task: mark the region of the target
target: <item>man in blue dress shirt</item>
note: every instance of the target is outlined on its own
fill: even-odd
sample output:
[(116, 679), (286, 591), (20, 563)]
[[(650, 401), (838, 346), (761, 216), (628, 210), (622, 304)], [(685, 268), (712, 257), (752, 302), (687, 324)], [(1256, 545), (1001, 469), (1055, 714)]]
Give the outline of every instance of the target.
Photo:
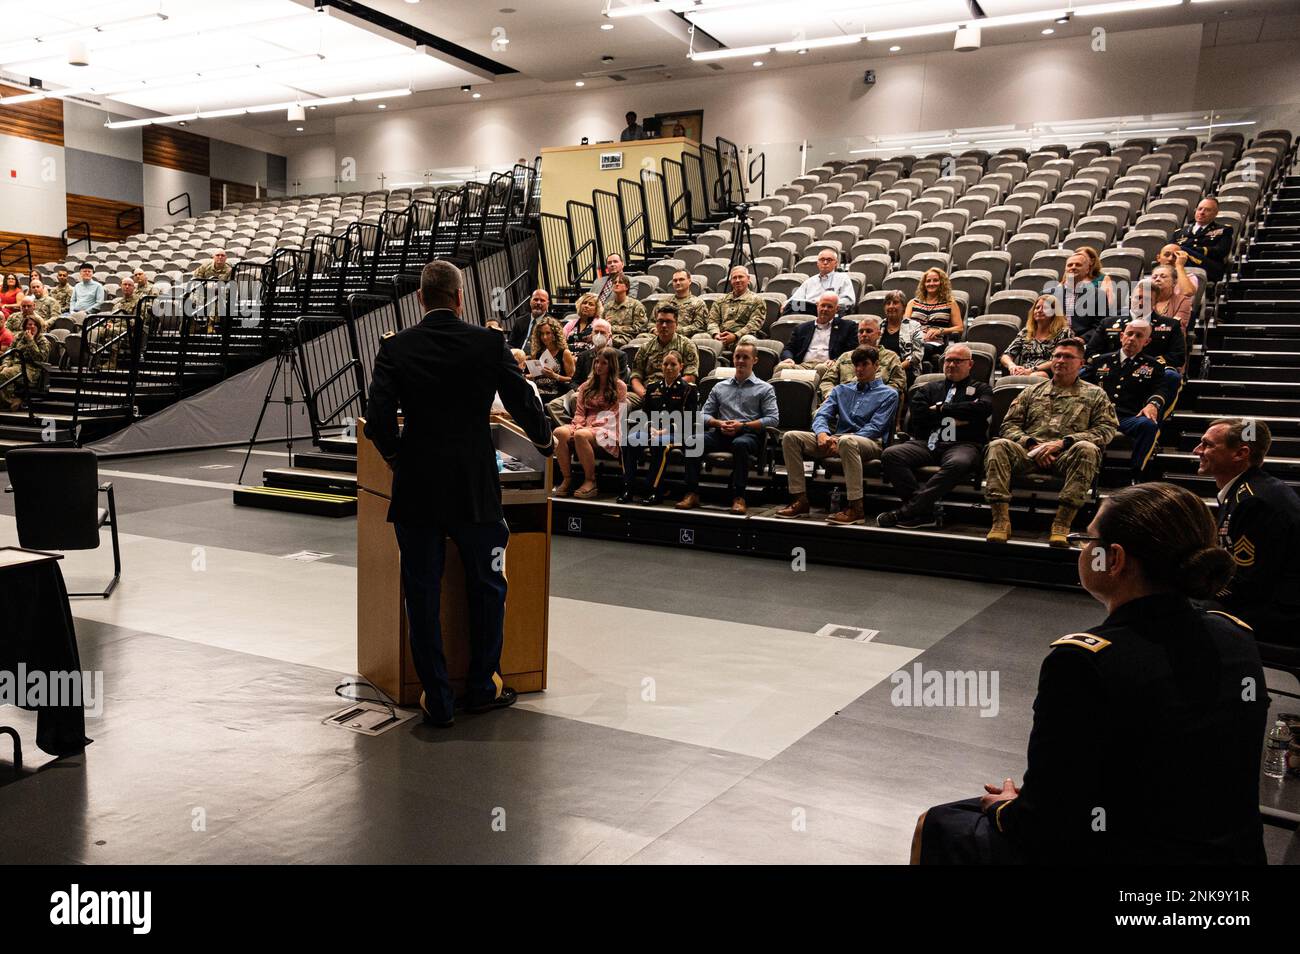
[(733, 352), (734, 377), (720, 380), (711, 390), (699, 415), (705, 432), (700, 456), (686, 456), (686, 495), (677, 505), (677, 509), (691, 509), (699, 506), (698, 483), (700, 468), (705, 455), (725, 451), (733, 452), (731, 484), (733, 498), (731, 513), (745, 515), (747, 507), (744, 495), (749, 469), (749, 455), (758, 453), (765, 427), (776, 427), (779, 421), (777, 398), (772, 385), (753, 376), (756, 351), (755, 345), (742, 339)]
[(807, 515), (811, 509), (806, 493), (805, 458), (840, 457), (847, 487), (845, 508), (828, 516), (828, 523), (845, 526), (864, 522), (862, 462), (880, 458), (891, 434), (899, 403), (898, 391), (876, 378), (880, 353), (874, 347), (859, 347), (851, 354), (857, 381), (836, 386), (815, 414), (812, 432), (790, 431), (783, 436), (782, 446), (792, 500), (788, 506), (776, 512), (778, 518), (795, 518)]

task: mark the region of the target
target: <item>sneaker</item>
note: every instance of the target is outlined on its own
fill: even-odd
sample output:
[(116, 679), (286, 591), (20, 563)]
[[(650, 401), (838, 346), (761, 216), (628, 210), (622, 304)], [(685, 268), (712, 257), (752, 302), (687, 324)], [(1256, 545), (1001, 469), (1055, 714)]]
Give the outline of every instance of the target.
[(937, 521), (933, 513), (927, 514), (911, 514), (899, 517), (895, 522), (896, 526), (903, 529), (919, 529), (937, 526)]
[(900, 515), (901, 511), (896, 510), (883, 512), (876, 516), (876, 523), (878, 527), (885, 528), (892, 528), (898, 525), (901, 519), (904, 519)]

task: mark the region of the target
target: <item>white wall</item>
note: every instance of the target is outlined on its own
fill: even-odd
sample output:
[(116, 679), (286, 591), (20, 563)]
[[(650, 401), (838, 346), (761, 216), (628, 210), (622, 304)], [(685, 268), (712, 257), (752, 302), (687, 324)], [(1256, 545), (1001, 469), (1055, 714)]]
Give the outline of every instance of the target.
[(0, 134), (0, 231), (46, 236), (58, 236), (66, 226), (66, 179), (64, 148), (37, 141)]
[(210, 204), (210, 177), (192, 174), (149, 164), (143, 164), (145, 230), (149, 231), (186, 217), (185, 215), (168, 215), (166, 209), (167, 201), (187, 190), (190, 194), (191, 214), (196, 215), (208, 211)]
[[(783, 181), (798, 167), (798, 156), (773, 145), (801, 140), (896, 134), (957, 127), (1183, 111), (1198, 108), (1300, 101), (1300, 51), (1283, 42), (1202, 48), (1202, 26), (1194, 24), (1153, 30), (1108, 32), (1104, 51), (1095, 51), (1089, 36), (988, 47), (976, 52), (881, 56), (834, 64), (755, 70), (733, 70), (707, 78), (523, 97), (507, 100), (348, 116), (335, 119), (334, 156), (320, 143), (287, 142), (289, 179), (325, 177), (324, 164), (354, 157), (359, 174), (406, 172), (434, 168), (505, 165), (547, 146), (616, 138), (628, 107), (644, 115), (678, 109), (704, 109), (706, 139), (721, 135), (740, 144), (769, 144), (769, 183)], [(876, 69), (877, 84), (867, 88), (861, 78), (865, 68)]]
[(63, 107), (64, 123), (64, 138), (66, 147), (137, 162), (142, 161), (142, 131), (140, 127), (112, 130), (104, 128), (106, 112), (66, 100)]
[[(286, 141), (287, 169), (287, 188), (290, 193), (322, 191), (321, 183), (333, 180), (338, 173), (334, 135), (301, 136)], [(303, 183), (301, 187), (295, 187), (295, 182)]]

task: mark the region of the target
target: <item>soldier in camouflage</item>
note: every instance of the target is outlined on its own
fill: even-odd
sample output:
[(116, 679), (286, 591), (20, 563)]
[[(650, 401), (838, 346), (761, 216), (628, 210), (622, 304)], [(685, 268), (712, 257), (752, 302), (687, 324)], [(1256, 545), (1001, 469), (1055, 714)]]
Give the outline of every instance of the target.
[(229, 281), (232, 276), (233, 270), (227, 262), (227, 253), (223, 250), (216, 250), (210, 262), (198, 266), (193, 273), (193, 278), (197, 280), (206, 280)]
[(603, 315), (609, 322), (613, 331), (613, 345), (620, 349), (634, 339), (650, 332), (650, 327), (644, 306), (629, 294), (631, 281), (621, 273), (613, 280), (613, 297), (604, 307)]
[(157, 295), (157, 289), (155, 284), (151, 281), (143, 268), (136, 268), (133, 273), (133, 278), (137, 290), (141, 296), (153, 296)]
[(690, 293), (691, 277), (687, 270), (680, 269), (673, 273), (671, 282), (674, 295), (673, 302), (677, 309), (678, 316), (677, 333), (686, 338), (690, 338), (696, 335), (709, 333), (709, 306), (703, 299)]
[(1087, 501), (1093, 481), (1100, 469), (1103, 450), (1115, 436), (1119, 424), (1112, 403), (1101, 388), (1078, 379), (1083, 365), (1085, 345), (1081, 339), (1067, 338), (1058, 343), (1052, 355), (1052, 378), (1024, 389), (1014, 401), (1001, 424), (1000, 437), (989, 444), (985, 461), (986, 480), (985, 493), (993, 512), (992, 527), (986, 539), (992, 542), (1007, 542), (1011, 531), (1009, 508), (1012, 476), (1037, 470), (1050, 472), (1064, 479), (1057, 515), (1052, 525), (1049, 544), (1055, 547), (1068, 546), (1067, 536), (1078, 509)]
[[(48, 329), (51, 322), (61, 314), (62, 308), (59, 302), (48, 290), (40, 279), (32, 279), (29, 288), (30, 293), (24, 300), (30, 300), (34, 302), (35, 313), (45, 324)], [(16, 327), (10, 327), (10, 330), (16, 331)]]
[(730, 294), (714, 303), (710, 315), (708, 333), (723, 344), (724, 351), (732, 351), (737, 341), (747, 335), (758, 335), (766, 321), (766, 306), (764, 301), (749, 290), (749, 274), (744, 265), (737, 265), (731, 269), (729, 279), (732, 290)]
[(49, 290), (51, 294), (57, 302), (61, 313), (68, 312), (73, 290), (72, 284), (69, 280), (69, 270), (65, 267), (59, 267), (56, 271), (56, 285)]
[(632, 362), (631, 383), (627, 396), (629, 408), (634, 409), (639, 407), (649, 386), (663, 379), (662, 368), (663, 357), (670, 351), (677, 351), (682, 357), (681, 379), (693, 384), (699, 376), (699, 359), (698, 350), (692, 342), (677, 332), (677, 308), (671, 300), (660, 303), (655, 315), (655, 336), (639, 348)]
[(9, 352), (0, 364), (0, 406), (6, 406), (11, 410), (21, 409), (21, 399), (18, 392), (19, 379), (26, 371), (26, 382), (29, 387), (39, 387), (44, 370), (43, 365), (48, 361), (50, 345), (48, 340), (44, 338), (45, 327), (39, 318), (32, 314), (23, 313), (23, 324)]

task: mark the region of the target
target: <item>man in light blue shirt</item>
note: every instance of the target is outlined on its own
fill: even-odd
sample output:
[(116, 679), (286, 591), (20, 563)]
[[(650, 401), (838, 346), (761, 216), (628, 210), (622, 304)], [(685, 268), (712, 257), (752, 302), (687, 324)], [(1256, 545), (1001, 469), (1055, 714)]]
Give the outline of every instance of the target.
[(744, 497), (751, 453), (757, 456), (765, 428), (778, 426), (779, 414), (775, 391), (770, 384), (752, 375), (757, 351), (753, 344), (743, 341), (733, 351), (734, 377), (720, 380), (711, 390), (700, 413), (700, 419), (705, 432), (700, 455), (686, 457), (686, 494), (677, 506), (678, 510), (699, 507), (698, 484), (700, 468), (705, 454), (729, 451), (733, 453), (731, 484), (733, 499), (731, 512), (743, 516), (748, 509)]
[(790, 431), (783, 436), (782, 447), (792, 502), (774, 515), (783, 518), (797, 518), (808, 514), (811, 508), (806, 493), (805, 458), (839, 457), (844, 471), (847, 501), (844, 509), (828, 515), (827, 522), (838, 525), (850, 525), (864, 522), (862, 462), (880, 458), (891, 435), (899, 404), (898, 391), (877, 378), (879, 352), (875, 347), (856, 348), (852, 355), (856, 380), (835, 387), (816, 413), (812, 432)]
[(93, 278), (93, 267), (84, 262), (80, 269), (80, 281), (73, 285), (68, 312), (88, 312), (102, 305), (105, 299), (105, 293), (104, 286)]
[(822, 249), (817, 256), (818, 273), (808, 278), (793, 294), (783, 309), (782, 314), (815, 312), (818, 299), (827, 292), (833, 292), (838, 297), (838, 314), (842, 316), (852, 310), (856, 302), (855, 290), (848, 272), (838, 272), (839, 256), (832, 249)]

